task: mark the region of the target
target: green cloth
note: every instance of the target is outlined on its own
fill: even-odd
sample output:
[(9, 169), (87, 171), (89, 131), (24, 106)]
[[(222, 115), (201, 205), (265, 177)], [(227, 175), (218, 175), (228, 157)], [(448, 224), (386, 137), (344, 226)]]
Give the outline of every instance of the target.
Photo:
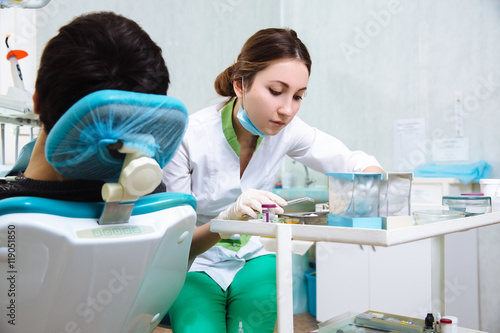
[(258, 257), (247, 261), (243, 267), (239, 270), (230, 286), (225, 291), (204, 272), (191, 272), (187, 273), (184, 285), (179, 295), (169, 310), (169, 314), (173, 332), (180, 333), (207, 333), (238, 332), (240, 322), (245, 333), (273, 333), (277, 317), (276, 261), (276, 256), (273, 254)]
[[(241, 146), (237, 139), (232, 122), (232, 115), (234, 104), (236, 99), (233, 99), (221, 110), (222, 128), (227, 141), (232, 148), (239, 157), (240, 153)], [(258, 147), (262, 140), (262, 137), (259, 137), (257, 141), (256, 148)]]
[(251, 237), (253, 237), (250, 235), (240, 235), (241, 240), (227, 239), (223, 239), (217, 243), (216, 242), (216, 246), (221, 246), (229, 250), (235, 251), (236, 252), (240, 250), (240, 248), (246, 245)]

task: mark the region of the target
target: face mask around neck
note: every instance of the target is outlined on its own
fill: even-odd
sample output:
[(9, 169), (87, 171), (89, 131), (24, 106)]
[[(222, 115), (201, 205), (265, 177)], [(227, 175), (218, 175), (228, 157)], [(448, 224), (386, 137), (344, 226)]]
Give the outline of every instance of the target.
[(253, 122), (252, 122), (247, 113), (246, 110), (243, 109), (242, 104), (244, 104), (244, 86), (243, 77), (242, 80), (242, 88), (243, 94), (242, 103), (239, 103), (239, 109), (237, 114), (237, 118), (242, 126), (248, 131), (252, 134), (258, 136), (263, 137), (267, 136), (267, 135), (257, 128)]

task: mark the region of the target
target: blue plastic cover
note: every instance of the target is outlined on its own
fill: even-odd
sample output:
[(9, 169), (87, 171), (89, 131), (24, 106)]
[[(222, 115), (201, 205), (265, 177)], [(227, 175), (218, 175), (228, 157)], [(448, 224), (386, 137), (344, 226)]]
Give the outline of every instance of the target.
[(490, 178), (492, 170), (492, 165), (483, 160), (469, 164), (464, 164), (442, 165), (434, 163), (431, 163), (418, 166), (414, 171), (414, 177), (440, 177), (455, 178), (459, 179), (462, 183), (467, 184), (472, 181), (477, 182), (481, 179), (486, 179)]
[(187, 127), (188, 119), (188, 113), (182, 102), (172, 97), (166, 96), (114, 90), (102, 90), (87, 95), (72, 106), (57, 122), (47, 137), (46, 146), (46, 159), (62, 175), (71, 178), (101, 180), (108, 182), (114, 182), (118, 181), (124, 158), (124, 154), (111, 154), (107, 146), (121, 141), (125, 146), (141, 150), (153, 158), (162, 169), (174, 155), (180, 144)]

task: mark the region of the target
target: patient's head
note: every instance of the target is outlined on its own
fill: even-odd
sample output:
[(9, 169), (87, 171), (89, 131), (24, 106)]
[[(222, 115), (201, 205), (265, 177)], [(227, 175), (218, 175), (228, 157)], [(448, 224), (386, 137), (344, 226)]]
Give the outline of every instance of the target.
[(75, 103), (83, 97), (95, 91), (106, 89), (113, 89), (165, 95), (169, 84), (169, 74), (160, 48), (138, 24), (131, 20), (111, 12), (97, 12), (80, 16), (59, 30), (59, 33), (48, 42), (43, 52), (35, 86), (36, 93), (35, 97), (36, 105), (35, 111), (39, 114), (46, 133), (50, 131), (59, 118)]

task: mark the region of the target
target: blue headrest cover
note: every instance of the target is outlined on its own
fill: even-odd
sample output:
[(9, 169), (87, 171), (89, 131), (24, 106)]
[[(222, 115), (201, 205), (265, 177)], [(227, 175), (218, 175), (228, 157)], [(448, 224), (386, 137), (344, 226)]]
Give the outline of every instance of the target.
[(123, 163), (123, 154), (110, 154), (107, 145), (122, 141), (124, 145), (141, 150), (156, 160), (162, 169), (171, 159), (180, 145), (188, 123), (188, 113), (183, 103), (174, 98), (162, 95), (156, 95), (114, 90), (102, 90), (87, 95), (72, 106), (57, 122), (47, 137), (45, 154), (48, 162), (62, 175), (71, 178), (101, 180), (108, 182), (117, 182)]

